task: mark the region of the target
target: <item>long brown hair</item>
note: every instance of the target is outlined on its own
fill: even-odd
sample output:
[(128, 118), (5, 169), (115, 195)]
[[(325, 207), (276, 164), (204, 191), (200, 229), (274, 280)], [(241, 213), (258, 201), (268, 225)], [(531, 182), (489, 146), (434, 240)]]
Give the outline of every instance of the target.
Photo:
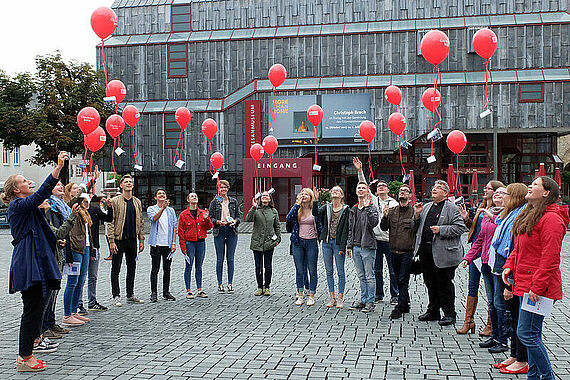
[[(306, 192), (310, 197), (310, 204), (312, 207), (313, 202), (315, 199), (315, 197), (313, 191), (309, 188), (304, 188), (300, 191), (302, 192)], [(300, 223), (301, 220), (305, 213), (305, 211), (303, 207), (303, 205), (302, 203), (298, 212), (298, 222)], [(312, 209), (306, 214), (312, 215)]]
[(510, 212), (526, 203), (525, 197), (528, 192), (528, 188), (525, 184), (519, 183), (514, 183), (507, 186), (507, 192), (510, 197), (505, 205), (503, 210), (500, 215), (501, 219), (505, 219)]
[(549, 192), (548, 196), (542, 199), (535, 205), (528, 204), (526, 208), (516, 218), (513, 225), (513, 232), (516, 236), (525, 233), (530, 236), (534, 227), (539, 221), (544, 214), (547, 207), (551, 204), (556, 203), (560, 195), (560, 190), (556, 182), (552, 179), (545, 176), (541, 176), (542, 185), (545, 190)]
[[(473, 219), (473, 222), (469, 230), (468, 237), (468, 241), (471, 241), (474, 232), (477, 225), (477, 221), (479, 216), (483, 209), (488, 209), (495, 206), (495, 205), (491, 196), (490, 199), (483, 199), (479, 206), (477, 211)], [(501, 187), (506, 187), (501, 181), (496, 180), (492, 180), (487, 183), (490, 184), (494, 191)]]
[(14, 192), (17, 186), (17, 182), (16, 178), (18, 177), (18, 174), (15, 174), (8, 177), (4, 184), (4, 192), (0, 194), (0, 199), (4, 204), (8, 205), (16, 196)]
[(64, 189), (63, 200), (67, 203), (69, 203), (72, 199), (71, 194), (71, 190), (73, 186), (73, 185), (77, 185), (75, 183), (71, 182), (66, 185), (65, 185)]

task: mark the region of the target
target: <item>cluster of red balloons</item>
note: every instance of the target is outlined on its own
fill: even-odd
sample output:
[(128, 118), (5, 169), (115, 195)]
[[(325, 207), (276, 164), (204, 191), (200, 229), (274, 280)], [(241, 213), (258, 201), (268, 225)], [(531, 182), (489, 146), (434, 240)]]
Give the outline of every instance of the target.
[(100, 116), (98, 111), (92, 107), (85, 107), (77, 114), (77, 123), (84, 136), (84, 145), (93, 152), (95, 152), (102, 148), (106, 140), (106, 136), (104, 130), (99, 126), (100, 122)]

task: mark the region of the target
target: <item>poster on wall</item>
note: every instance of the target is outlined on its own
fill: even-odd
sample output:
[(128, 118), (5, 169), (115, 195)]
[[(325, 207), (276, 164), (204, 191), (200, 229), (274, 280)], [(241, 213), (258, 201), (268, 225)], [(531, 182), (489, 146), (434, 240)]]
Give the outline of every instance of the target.
[(320, 146), (345, 144), (350, 145), (367, 143), (359, 136), (358, 128), (361, 122), (371, 118), (370, 109), (370, 94), (332, 94), (330, 95), (316, 95), (284, 96), (275, 98), (275, 119), (273, 125), (274, 130), (273, 135), (279, 140), (280, 146), (312, 145), (314, 138), (314, 128), (307, 118), (307, 109), (314, 104), (319, 104), (323, 109), (324, 115), (322, 123), (317, 128)]

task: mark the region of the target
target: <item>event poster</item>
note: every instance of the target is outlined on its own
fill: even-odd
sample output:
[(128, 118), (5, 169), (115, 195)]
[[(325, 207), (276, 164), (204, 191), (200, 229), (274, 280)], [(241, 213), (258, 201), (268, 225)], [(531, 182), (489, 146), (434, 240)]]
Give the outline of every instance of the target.
[[(313, 143), (315, 133), (314, 126), (307, 120), (307, 109), (314, 104), (319, 104), (323, 109), (324, 115), (323, 120), (317, 128), (318, 145), (359, 144), (366, 144), (359, 136), (358, 127), (362, 121), (370, 118), (370, 94), (340, 94), (338, 95), (309, 95), (276, 97), (274, 102), (275, 118), (272, 125), (273, 129), (273, 134), (279, 141), (281, 146), (294, 145), (309, 145)], [(269, 118), (271, 124), (271, 112)]]

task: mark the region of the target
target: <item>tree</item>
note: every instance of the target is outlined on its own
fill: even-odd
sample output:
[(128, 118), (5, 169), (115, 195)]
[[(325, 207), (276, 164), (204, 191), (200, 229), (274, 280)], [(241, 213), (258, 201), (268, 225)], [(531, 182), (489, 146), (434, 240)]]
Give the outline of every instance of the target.
[(83, 136), (76, 122), (77, 113), (84, 107), (91, 106), (99, 111), (102, 122), (112, 111), (104, 108), (103, 101), (105, 94), (103, 76), (102, 72), (98, 72), (89, 64), (72, 61), (64, 62), (59, 52), (52, 55), (40, 56), (36, 57), (36, 74), (33, 78), (27, 74), (20, 74), (13, 79), (2, 77), (0, 83), (0, 102), (4, 104), (4, 99), (14, 99), (7, 105), (4, 113), (0, 112), (0, 137), (9, 148), (34, 142), (37, 147), (32, 163), (41, 165), (57, 161), (57, 153), (62, 150), (74, 155), (82, 155), (84, 151)]

